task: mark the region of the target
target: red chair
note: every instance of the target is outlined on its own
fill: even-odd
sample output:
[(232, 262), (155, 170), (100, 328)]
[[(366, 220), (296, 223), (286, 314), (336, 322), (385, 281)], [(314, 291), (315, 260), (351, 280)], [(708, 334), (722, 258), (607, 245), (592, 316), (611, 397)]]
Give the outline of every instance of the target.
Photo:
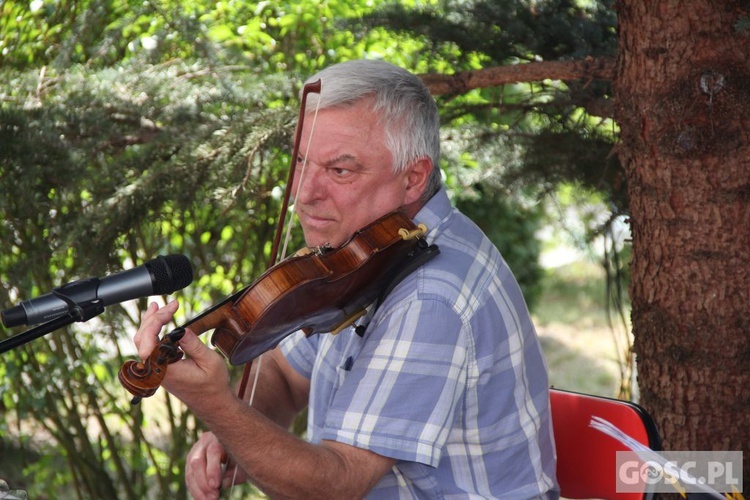
[(561, 491), (561, 497), (572, 499), (593, 498), (609, 500), (642, 500), (646, 493), (616, 493), (616, 451), (631, 451), (616, 439), (590, 426), (591, 418), (596, 415), (608, 421), (636, 440), (656, 451), (661, 450), (661, 442), (653, 419), (641, 406), (631, 402), (561, 390), (552, 388), (550, 393), (552, 418), (557, 454), (557, 476)]

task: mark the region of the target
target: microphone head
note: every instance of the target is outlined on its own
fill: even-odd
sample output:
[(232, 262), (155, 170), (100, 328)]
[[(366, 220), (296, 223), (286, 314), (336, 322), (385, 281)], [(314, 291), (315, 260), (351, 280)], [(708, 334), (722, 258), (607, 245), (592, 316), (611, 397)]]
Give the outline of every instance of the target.
[(145, 264), (151, 274), (153, 286), (153, 294), (158, 295), (169, 294), (185, 287), (193, 281), (193, 270), (190, 261), (186, 256), (178, 254), (172, 254), (174, 255), (160, 256), (152, 260)]

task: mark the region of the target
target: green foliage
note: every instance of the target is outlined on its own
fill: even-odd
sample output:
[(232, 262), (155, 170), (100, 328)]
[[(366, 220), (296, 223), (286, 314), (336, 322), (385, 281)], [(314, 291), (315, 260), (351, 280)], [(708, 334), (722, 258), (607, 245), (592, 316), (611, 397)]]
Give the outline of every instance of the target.
[[(441, 98), (445, 135), (444, 146), (449, 179), (459, 206), (473, 217), (482, 228), (491, 233), (519, 278), (530, 303), (535, 305), (541, 284), (533, 228), (541, 215), (536, 210), (517, 218), (515, 230), (509, 227), (495, 231), (502, 223), (498, 215), (521, 213), (530, 200), (556, 195), (561, 186), (574, 185), (583, 192), (605, 193), (613, 214), (608, 224), (627, 211), (626, 185), (617, 156), (612, 154), (618, 131), (611, 118), (611, 85), (605, 81), (558, 82), (542, 81), (475, 90), (459, 96)], [(580, 2), (569, 0), (440, 0), (410, 7), (402, 3), (388, 3), (352, 23), (355, 29), (364, 30), (384, 26), (415, 37), (423, 43), (420, 70), (450, 73), (500, 65), (545, 60), (576, 59), (613, 56), (616, 49), (616, 16), (610, 1)], [(607, 231), (599, 221), (589, 221), (587, 240)], [(528, 246), (521, 243), (526, 238), (533, 240)]]
[[(0, 162), (0, 210), (3, 214), (0, 299), (5, 304), (34, 296), (73, 279), (110, 272), (130, 263), (135, 266), (158, 254), (185, 253), (198, 269), (198, 281), (211, 286), (186, 289), (182, 297), (184, 315), (193, 314), (256, 276), (266, 260), (266, 246), (278, 209), (278, 198), (272, 191), (284, 170), (294, 111), (286, 107), (267, 108), (264, 97), (290, 100), (285, 80), (269, 77), (262, 80), (249, 71), (230, 71), (218, 77), (184, 63), (156, 66), (135, 63), (93, 72), (80, 68), (43, 80), (3, 73), (5, 94), (0, 109), (0, 136), (3, 146)], [(132, 352), (129, 339), (141, 313), (138, 309), (116, 307), (99, 321), (57, 332), (4, 356), (3, 365), (7, 375), (0, 382), (1, 393), (16, 396), (4, 403), (19, 421), (33, 420), (49, 436), (70, 467), (69, 481), (86, 497), (172, 497), (181, 487), (187, 436), (195, 430), (196, 422), (181, 409), (163, 417), (157, 436), (146, 436), (140, 426), (150, 420), (149, 415), (129, 409), (126, 395), (115, 378), (118, 368)], [(38, 492), (58, 491), (64, 476), (39, 474)], [(86, 431), (91, 428), (101, 429), (98, 435)]]
[(291, 71), (303, 76), (334, 62), (370, 55), (393, 58), (403, 57), (405, 48), (411, 50), (415, 43), (406, 37), (399, 40), (382, 29), (374, 29), (358, 36), (339, 25), (340, 20), (359, 16), (379, 3), (367, 0), (322, 2), (318, 1), (252, 2), (233, 0), (218, 2), (211, 0), (112, 0), (105, 2), (98, 0), (34, 0), (30, 4), (26, 1), (6, 0), (0, 7), (0, 50), (3, 55), (3, 66), (20, 69), (50, 66), (63, 69), (73, 64), (101, 67), (116, 65), (131, 58), (140, 58), (157, 65), (175, 59), (200, 58), (203, 68), (234, 64), (250, 67), (255, 73), (272, 74)]
[[(533, 189), (543, 193), (550, 193), (562, 182), (574, 182), (609, 194), (615, 202), (616, 211), (626, 210), (624, 181), (617, 158), (611, 154), (618, 131), (611, 120), (611, 83), (602, 81), (561, 82), (543, 81), (476, 90), (461, 96), (449, 96), (440, 100), (446, 129), (455, 128), (450, 136), (458, 136), (464, 149), (472, 152), (481, 167), (501, 176), (500, 183), (523, 190)], [(353, 23), (356, 28), (362, 30), (385, 26), (416, 37), (425, 44), (420, 67), (425, 71), (453, 73), (498, 65), (544, 60), (574, 59), (613, 56), (616, 49), (616, 16), (610, 2), (578, 2), (570, 0), (443, 0), (410, 8), (402, 4), (387, 4)], [(483, 159), (516, 156), (514, 161), (500, 165)], [(472, 128), (470, 135), (462, 132), (468, 127)]]
[(362, 18), (357, 24), (360, 28), (382, 26), (414, 35), (430, 46), (429, 53), (451, 55), (454, 63), (460, 67), (465, 66), (473, 54), (481, 54), (487, 65), (507, 64), (519, 60), (551, 60), (591, 56), (612, 55), (616, 47), (614, 33), (615, 16), (608, 2), (597, 3), (591, 2), (586, 6), (572, 0), (544, 0), (540, 1), (518, 0), (442, 0), (413, 7), (400, 3), (389, 3)]

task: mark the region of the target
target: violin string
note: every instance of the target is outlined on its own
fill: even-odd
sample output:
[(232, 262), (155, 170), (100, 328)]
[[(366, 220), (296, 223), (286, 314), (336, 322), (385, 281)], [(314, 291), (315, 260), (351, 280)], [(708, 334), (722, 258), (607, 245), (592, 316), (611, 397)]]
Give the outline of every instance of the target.
[[(296, 211), (296, 199), (303, 181), (307, 162), (308, 155), (305, 153), (302, 163), (299, 180), (295, 194), (295, 203), (291, 205), (290, 216), (281, 253), (280, 260), (285, 260), (289, 242), (291, 238), (291, 231)], [(255, 372), (253, 382), (248, 400), (248, 407), (252, 407), (253, 402), (256, 391), (262, 364), (263, 354), (257, 357), (257, 364), (255, 368)], [(309, 152), (310, 147), (314, 133), (317, 117), (320, 106), (320, 99), (318, 99), (315, 108), (307, 144), (307, 152)], [(232, 498), (234, 488), (239, 467), (235, 463), (235, 468), (233, 475), (228, 498)], [(293, 161), (297, 162), (295, 157)]]

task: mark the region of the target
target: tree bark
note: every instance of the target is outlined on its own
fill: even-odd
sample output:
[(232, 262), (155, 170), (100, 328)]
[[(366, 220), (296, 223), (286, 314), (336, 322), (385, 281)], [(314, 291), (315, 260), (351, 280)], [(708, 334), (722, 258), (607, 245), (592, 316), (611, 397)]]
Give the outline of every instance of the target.
[[(607, 59), (538, 62), (444, 75), (428, 74), (420, 76), (434, 95), (454, 95), (495, 85), (544, 80), (613, 79), (617, 120), (622, 130), (618, 151), (627, 176), (633, 246), (630, 293), (641, 402), (656, 419), (666, 450), (750, 450), (750, 309), (750, 32), (744, 28), (750, 16), (742, 2), (699, 0), (623, 0), (617, 3), (620, 34), (618, 61)], [(747, 452), (743, 469), (745, 477), (750, 477)]]
[[(626, 172), (630, 202), (630, 222), (633, 238), (632, 282), (630, 287), (633, 327), (642, 405), (655, 417), (666, 450), (750, 450), (750, 232), (750, 34), (739, 27), (747, 15), (742, 2), (706, 0), (622, 0), (617, 3), (620, 35), (617, 72), (614, 83), (617, 120), (621, 128), (620, 158)], [(748, 456), (745, 452), (744, 477), (749, 477)]]

